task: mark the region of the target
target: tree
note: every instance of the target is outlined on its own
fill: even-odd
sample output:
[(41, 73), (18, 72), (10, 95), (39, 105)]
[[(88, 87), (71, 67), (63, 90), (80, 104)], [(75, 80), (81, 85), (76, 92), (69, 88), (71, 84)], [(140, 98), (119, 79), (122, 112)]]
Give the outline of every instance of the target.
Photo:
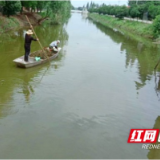
[(155, 20), (154, 20), (152, 25), (153, 29), (154, 36), (157, 37), (160, 35), (160, 15), (156, 16)]
[(0, 1), (0, 6), (3, 6), (4, 1)]
[(136, 7), (132, 7), (130, 10), (130, 14), (132, 18), (135, 18), (140, 16), (140, 11), (139, 13), (138, 7), (134, 6)]
[(0, 1), (0, 12), (4, 11), (3, 10), (3, 1)]
[(45, 3), (47, 2), (43, 1), (37, 1), (36, 9), (37, 7), (37, 12), (40, 11), (41, 12), (45, 7)]
[(86, 6), (87, 10), (89, 9), (89, 4), (88, 2)]
[[(72, 6), (70, 0), (64, 1), (55, 1), (57, 0), (49, 1), (33, 1), (19, 0), (15, 1), (9, 0), (3, 0), (5, 1), (0, 1), (0, 9), (1, 9), (3, 14), (8, 16), (13, 15), (20, 11), (23, 12), (23, 7), (24, 7), (30, 11), (30, 9), (35, 12), (36, 10), (41, 12), (44, 8), (44, 11), (43, 16), (48, 17), (50, 17), (50, 19), (53, 23), (57, 23), (66, 22), (70, 15), (70, 11)], [(42, 20), (44, 19), (43, 17)]]
[(52, 23), (57, 23), (64, 22), (66, 18), (67, 19), (70, 15), (71, 5), (70, 1), (49, 1), (46, 6), (46, 16), (50, 16), (50, 17), (52, 21)]
[(158, 5), (159, 6), (155, 6), (153, 3), (151, 6), (150, 4), (148, 11), (149, 11), (149, 15), (151, 19), (156, 19), (154, 18), (158, 15), (160, 15), (160, 6)]
[(128, 8), (125, 6), (116, 6), (115, 9), (115, 16), (119, 18), (119, 19), (123, 19), (124, 17), (128, 15)]
[(21, 9), (21, 5), (20, 1), (3, 1), (3, 12), (2, 10), (3, 15), (7, 15), (8, 18), (11, 14), (12, 15), (16, 14), (17, 11), (18, 13)]

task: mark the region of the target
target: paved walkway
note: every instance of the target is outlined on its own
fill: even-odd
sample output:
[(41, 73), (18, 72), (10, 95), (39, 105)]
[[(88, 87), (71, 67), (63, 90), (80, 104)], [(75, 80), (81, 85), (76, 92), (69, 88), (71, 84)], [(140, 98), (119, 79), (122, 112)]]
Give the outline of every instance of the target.
[(146, 20), (142, 20), (135, 18), (136, 19), (125, 17), (124, 18), (125, 20), (136, 21), (144, 23), (152, 24), (154, 22)]
[[(125, 20), (135, 21), (145, 23), (150, 24), (154, 23), (152, 21), (144, 20), (139, 19), (135, 18), (124, 17)], [(108, 16), (115, 17), (114, 15), (106, 15)]]

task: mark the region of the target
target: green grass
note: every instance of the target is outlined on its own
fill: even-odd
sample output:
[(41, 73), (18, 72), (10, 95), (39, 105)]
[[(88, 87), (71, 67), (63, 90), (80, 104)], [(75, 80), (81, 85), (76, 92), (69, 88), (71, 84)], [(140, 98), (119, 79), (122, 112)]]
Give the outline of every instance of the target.
[(105, 15), (93, 14), (89, 14), (89, 17), (93, 20), (100, 23), (105, 26), (113, 28), (113, 27), (121, 30), (126, 32), (126, 31), (134, 33), (134, 34), (149, 38), (153, 38), (153, 34), (152, 25), (134, 21), (122, 20), (109, 16)]
[(18, 27), (19, 25), (18, 21), (14, 18), (12, 17), (8, 18), (4, 18), (0, 17), (1, 21), (0, 26), (0, 33), (3, 33), (10, 30), (11, 29)]

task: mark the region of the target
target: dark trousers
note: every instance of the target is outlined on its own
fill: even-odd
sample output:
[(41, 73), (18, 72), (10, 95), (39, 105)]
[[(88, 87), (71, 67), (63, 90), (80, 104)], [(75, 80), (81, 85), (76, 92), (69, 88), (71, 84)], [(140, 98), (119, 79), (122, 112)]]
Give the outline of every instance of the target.
[(30, 53), (30, 47), (28, 46), (23, 47), (25, 48), (25, 50), (24, 61), (28, 62), (28, 57)]

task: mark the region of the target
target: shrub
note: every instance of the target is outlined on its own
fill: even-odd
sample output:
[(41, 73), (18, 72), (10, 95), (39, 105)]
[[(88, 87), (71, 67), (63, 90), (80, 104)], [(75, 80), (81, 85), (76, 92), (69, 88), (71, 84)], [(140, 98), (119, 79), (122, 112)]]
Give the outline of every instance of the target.
[(3, 4), (3, 8), (2, 12), (3, 10), (3, 15), (7, 15), (8, 18), (11, 14), (12, 15), (16, 14), (16, 12), (20, 11), (21, 7), (21, 5), (20, 1), (4, 1)]
[(137, 18), (141, 15), (140, 14), (138, 7), (134, 7), (130, 9), (130, 14), (132, 18)]
[(156, 16), (155, 20), (154, 20), (152, 25), (154, 37), (157, 38), (160, 34), (160, 15), (159, 15), (157, 16)]
[(149, 16), (153, 19), (158, 15), (160, 15), (160, 6), (156, 6), (152, 4), (153, 5), (150, 5), (148, 10), (149, 12)]

